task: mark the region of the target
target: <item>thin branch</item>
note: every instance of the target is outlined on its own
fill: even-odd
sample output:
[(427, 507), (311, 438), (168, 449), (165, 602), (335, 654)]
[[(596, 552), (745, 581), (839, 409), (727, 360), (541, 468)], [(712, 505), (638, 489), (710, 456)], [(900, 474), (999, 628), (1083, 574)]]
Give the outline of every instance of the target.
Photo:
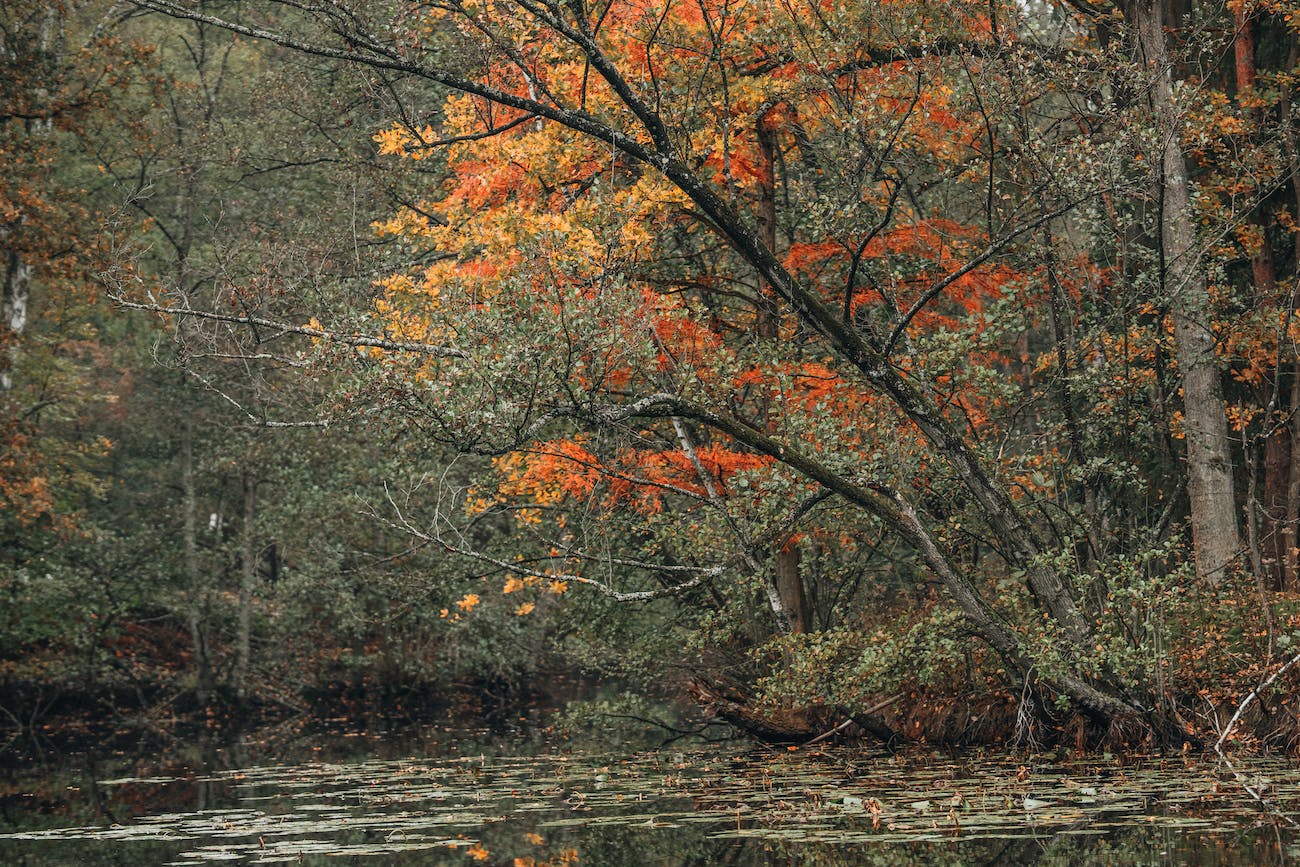
[(574, 583), (591, 587), (617, 602), (645, 601), (675, 595), (700, 585), (707, 578), (720, 577), (724, 571), (722, 566), (703, 567), (667, 566), (623, 559), (608, 561), (621, 565), (650, 571), (671, 573), (694, 572), (694, 577), (682, 582), (654, 590), (625, 592), (617, 590), (602, 582), (576, 574), (563, 572), (547, 572), (526, 567), (521, 563), (507, 561), (461, 545), (452, 544), (435, 529), (429, 532), (419, 529), (408, 520), (385, 486), (385, 495), (398, 522), (395, 526), (423, 541), (438, 544), (446, 551), (494, 566), (503, 571), (520, 576)]
[(193, 359), (207, 359), (249, 361), (266, 361), (273, 362), (296, 368), (305, 368), (309, 366), (308, 362), (299, 359), (295, 359), (270, 353), (191, 353), (189, 357)]
[(276, 421), (257, 416), (237, 400), (194, 369), (186, 367), (185, 372), (199, 380), (206, 389), (213, 392), (241, 413), (255, 426), (270, 428), (314, 428), (321, 429), (330, 427), (330, 419), (322, 419), (306, 421)]
[(231, 315), (193, 309), (130, 301), (119, 295), (110, 293), (110, 298), (121, 307), (177, 316), (273, 329), (280, 334), (294, 334), (356, 347), (371, 347), (394, 351), (409, 352), (443, 358), (470, 358), (469, 353), (457, 348), (432, 344), (398, 341), (371, 336), (341, 333), (304, 326), (297, 326), (258, 317)]
[(1278, 679), (1283, 674), (1300, 661), (1298, 653), (1249, 693), (1241, 702), (1215, 745), (1215, 750), (1222, 762), (1250, 796), (1272, 815), (1283, 820), (1292, 827), (1300, 827), (1300, 823), (1279, 808), (1263, 794), (1260, 787), (1251, 783), (1236, 767), (1224, 750), (1224, 746), (1247, 707)]
[(421, 137), (420, 149), (430, 149), (460, 143), (478, 141), (490, 138), (537, 119), (536, 114), (526, 113), (514, 120), (500, 125), (491, 127), (480, 132), (457, 135), (429, 141), (424, 141)]
[[(893, 330), (883, 349), (883, 354), (887, 357), (892, 354), (894, 347), (913, 319), (921, 310), (952, 284), (984, 263), (1003, 250), (1018, 237), (1032, 231), (1077, 208), (1084, 200), (1072, 200), (1005, 234), (988, 245), (981, 253), (969, 260), (966, 264), (937, 281), (917, 299)], [(1090, 194), (1085, 198), (1092, 198), (1099, 194)]]

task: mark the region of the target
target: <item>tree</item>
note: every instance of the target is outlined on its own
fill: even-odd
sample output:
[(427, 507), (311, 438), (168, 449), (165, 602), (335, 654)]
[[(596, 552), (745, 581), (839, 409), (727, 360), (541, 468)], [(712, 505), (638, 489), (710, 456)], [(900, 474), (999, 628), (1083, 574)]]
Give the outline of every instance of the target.
[(1161, 253), (1168, 266), (1163, 276), (1170, 305), (1183, 397), (1192, 533), (1198, 576), (1217, 583), (1241, 551), (1237, 525), (1237, 509), (1220, 370), (1211, 322), (1211, 306), (1200, 258), (1191, 200), (1191, 178), (1182, 148), (1183, 129), (1173, 93), (1171, 64), (1165, 43), (1165, 4), (1160, 0), (1138, 0), (1124, 9), (1135, 29), (1135, 54), (1150, 71), (1149, 102), (1163, 140), (1159, 181)]
[(113, 104), (128, 88), (148, 59), (147, 48), (115, 37), (103, 27), (106, 4), (16, 2), (0, 9), (0, 284), (3, 313), (0, 329), (0, 588), (7, 608), (0, 632), (4, 674), (0, 701), (11, 718), (31, 729), (65, 692), (93, 689), (104, 671), (104, 645), (118, 633), (120, 613), (135, 599), (131, 589), (113, 580), (115, 568), (134, 565), (130, 553), (104, 542), (111, 536), (99, 519), (109, 486), (104, 480), (114, 444), (106, 433), (125, 379), (116, 368), (115, 318), (109, 316), (94, 275), (107, 267), (116, 232), (100, 195), (103, 179), (83, 157)]
[(105, 238), (82, 199), (84, 179), (55, 171), (79, 145), (79, 136), (98, 119), (112, 92), (121, 86), (127, 69), (139, 60), (138, 51), (92, 32), (81, 45), (81, 11), (40, 3), (9, 3), (0, 19), (0, 162), (0, 283), (3, 315), (0, 324), (0, 404), (3, 408), (0, 438), (0, 498), (7, 518), (27, 527), (40, 520), (60, 524), (68, 515), (57, 503), (64, 487), (78, 487), (73, 452), (97, 450), (95, 445), (41, 437), (42, 422), (73, 419), (85, 408), (80, 395), (89, 373), (86, 363), (97, 350), (92, 272), (104, 264)]
[[(412, 266), (381, 280), (370, 334), (322, 319), (281, 330), (353, 347), (373, 405), (428, 435), (495, 458), (501, 481), (483, 504), (514, 509), (523, 528), (537, 533), (541, 564), (491, 560), (520, 579), (591, 585), (620, 600), (677, 596), (690, 607), (726, 608), (736, 585), (756, 583), (778, 634), (807, 628), (787, 554), (796, 545), (883, 531), (907, 544), (913, 581), (937, 580), (962, 619), (1026, 693), (1069, 702), (1099, 725), (1134, 720), (1163, 738), (1182, 739), (1187, 727), (1140, 649), (1162, 636), (1133, 619), (1133, 599), (1155, 606), (1175, 598), (1168, 533), (1180, 502), (1170, 436), (1186, 437), (1190, 512), (1197, 573), (1213, 587), (1239, 555), (1235, 491), (1209, 284), (1202, 279), (1192, 186), (1160, 9), (1126, 5), (1122, 40), (1102, 10), (961, 3), (860, 6), (518, 2), (402, 8), (382, 27), (357, 7), (306, 13), (270, 2), (229, 20), (171, 0), (139, 0), (137, 5), (320, 56), (360, 64), (408, 89), (424, 81), (432, 94), (377, 137), (381, 151), (420, 163), (445, 159), (447, 181), (405, 205), (379, 229), (411, 250)], [(411, 533), (481, 559), (441, 509), (425, 524), (401, 517)], [(1141, 429), (1167, 461), (1134, 458), (1115, 442)], [(1167, 407), (1170, 366), (1182, 387), (1181, 428)], [(251, 313), (226, 320), (251, 326), (272, 321)], [(618, 587), (592, 567), (637, 583)]]

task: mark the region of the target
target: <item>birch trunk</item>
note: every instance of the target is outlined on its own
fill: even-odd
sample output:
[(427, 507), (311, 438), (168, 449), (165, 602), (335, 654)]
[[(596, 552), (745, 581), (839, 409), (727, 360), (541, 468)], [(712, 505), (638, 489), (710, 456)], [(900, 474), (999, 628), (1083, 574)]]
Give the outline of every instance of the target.
[[(4, 326), (9, 332), (5, 339), (8, 344), (7, 357), (4, 361), (4, 368), (0, 373), (0, 390), (9, 391), (13, 385), (13, 369), (17, 363), (19, 355), (19, 341), (26, 327), (31, 281), (31, 267), (21, 260), (17, 250), (11, 248), (8, 252), (3, 284), (2, 314)], [(3, 231), (0, 235), (0, 241), (10, 236), (11, 232)]]

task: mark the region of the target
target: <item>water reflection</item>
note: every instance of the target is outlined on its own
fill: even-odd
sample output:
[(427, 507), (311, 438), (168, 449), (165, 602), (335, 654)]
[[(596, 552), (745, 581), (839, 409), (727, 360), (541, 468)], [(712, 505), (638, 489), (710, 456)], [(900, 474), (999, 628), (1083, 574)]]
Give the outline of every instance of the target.
[[(392, 738), (312, 749), (314, 759), (290, 765), (259, 765), (255, 750), (198, 745), (184, 756), (114, 774), (103, 762), (88, 764), (75, 776), (10, 777), (0, 791), (0, 864), (199, 864), (211, 862), (339, 864), (338, 857), (384, 864), (628, 865), (757, 864), (1252, 864), (1283, 863), (1300, 852), (1284, 819), (1300, 812), (1300, 773), (1283, 761), (1238, 764), (1238, 769), (1266, 790), (1278, 813), (1263, 812), (1237, 779), (1208, 760), (1037, 762), (1021, 757), (884, 756), (843, 749), (788, 752), (735, 747), (636, 753), (512, 755), (485, 733), (480, 741), (446, 733), (421, 744)], [(403, 747), (408, 758), (364, 757)]]

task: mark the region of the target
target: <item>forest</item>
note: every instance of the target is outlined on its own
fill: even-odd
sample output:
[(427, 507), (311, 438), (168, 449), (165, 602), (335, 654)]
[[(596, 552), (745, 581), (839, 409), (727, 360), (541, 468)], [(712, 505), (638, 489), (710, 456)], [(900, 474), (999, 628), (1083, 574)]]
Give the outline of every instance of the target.
[(796, 745), (834, 734), (886, 745), (1293, 751), (1300, 742), (1300, 379), (1300, 150), (1292, 95), (1300, 78), (1300, 5), (1293, 0), (854, 0), (8, 0), (0, 15), (0, 752), (115, 729), (156, 731), (375, 714), (414, 719), (446, 705), (517, 710), (552, 700), (629, 719), (677, 708), (676, 726), (714, 721), (764, 741)]

